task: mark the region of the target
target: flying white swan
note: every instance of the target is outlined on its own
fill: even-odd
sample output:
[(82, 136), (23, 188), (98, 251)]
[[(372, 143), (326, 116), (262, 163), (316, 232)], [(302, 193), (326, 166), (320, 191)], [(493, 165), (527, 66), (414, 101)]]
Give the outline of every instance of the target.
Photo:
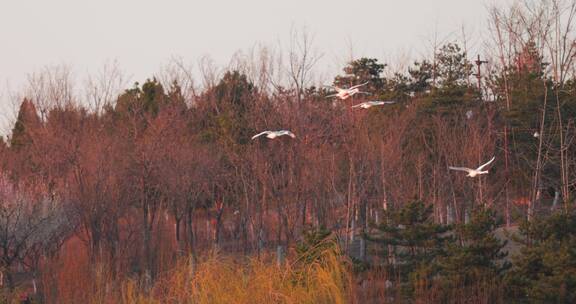
[(369, 83), (365, 81), (365, 83), (353, 86), (347, 89), (343, 89), (339, 87), (335, 86), (327, 86), (332, 88), (338, 93), (326, 96), (326, 98), (337, 97), (342, 100), (344, 100), (356, 94), (371, 94), (368, 92), (363, 92), (358, 89), (358, 88), (367, 84)]
[(297, 137), (290, 131), (286, 130), (280, 130), (278, 131), (264, 131), (258, 134), (253, 136), (252, 139), (253, 140), (260, 136), (265, 135), (266, 135), (267, 138), (272, 139), (276, 138), (277, 137), (286, 135), (291, 137), (293, 138)]
[(373, 106), (378, 106), (388, 104), (392, 104), (397, 103), (394, 101), (367, 101), (369, 102), (365, 102), (352, 106), (352, 108), (356, 108), (361, 107), (359, 108), (367, 109)]
[(489, 172), (487, 171), (482, 171), (482, 169), (491, 163), (495, 160), (495, 157), (494, 156), (491, 160), (484, 164), (480, 166), (476, 169), (472, 169), (464, 167), (455, 167), (449, 166), (449, 169), (454, 170), (467, 172), (469, 177), (474, 177), (477, 175), (482, 174), (486, 174)]

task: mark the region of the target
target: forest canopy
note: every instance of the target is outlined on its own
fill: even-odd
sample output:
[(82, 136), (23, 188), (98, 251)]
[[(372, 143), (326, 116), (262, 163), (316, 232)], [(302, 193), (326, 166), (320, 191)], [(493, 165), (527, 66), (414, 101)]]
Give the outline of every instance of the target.
[[(115, 92), (120, 75), (113, 69), (86, 84), (87, 98), (76, 96), (67, 77), (37, 77), (23, 95), (11, 133), (0, 141), (0, 270), (6, 295), (33, 287), (35, 300), (48, 303), (74, 303), (89, 295), (110, 300), (126, 291), (118, 286), (131, 286), (154, 298), (170, 269), (186, 269), (199, 262), (212, 248), (233, 256), (276, 256), (280, 265), (285, 255), (294, 258), (294, 282), (304, 282), (303, 272), (319, 280), (327, 264), (333, 272), (350, 271), (359, 277), (378, 270), (388, 275), (381, 280), (399, 291), (394, 297), (420, 298), (443, 303), (456, 297), (504, 301), (504, 291), (519, 299), (569, 303), (576, 300), (574, 234), (576, 78), (576, 36), (573, 30), (576, 2), (550, 0), (490, 9), (489, 53), (469, 54), (464, 41), (455, 40), (434, 46), (431, 56), (414, 61), (402, 71), (390, 72), (392, 63), (364, 57), (349, 61), (331, 83), (315, 84), (311, 79), (319, 56), (310, 45), (310, 35), (296, 35), (301, 47), (290, 50), (278, 71), (272, 54), (262, 51), (257, 58), (236, 58), (236, 64), (220, 72), (204, 65), (202, 86), (196, 86), (189, 71), (177, 62), (163, 73)], [(452, 166), (475, 168), (494, 158), (486, 173), (472, 178), (448, 168)], [(348, 88), (359, 85), (362, 92), (341, 101), (327, 85)], [(294, 136), (252, 137), (265, 130), (290, 130)], [(351, 285), (337, 275), (339, 290), (352, 293)], [(389, 101), (367, 109), (354, 106), (368, 101)], [(330, 262), (341, 255), (349, 263), (343, 269)], [(274, 271), (259, 264), (250, 264), (246, 271)], [(515, 233), (503, 236), (503, 227)]]

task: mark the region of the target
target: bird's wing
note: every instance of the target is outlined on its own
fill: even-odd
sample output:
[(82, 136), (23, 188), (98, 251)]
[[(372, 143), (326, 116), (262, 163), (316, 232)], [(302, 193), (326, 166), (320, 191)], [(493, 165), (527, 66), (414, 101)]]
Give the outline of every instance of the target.
[(386, 103), (379, 101), (374, 101), (367, 103), (374, 106), (376, 106), (384, 105)]
[(448, 168), (451, 170), (462, 171), (469, 172), (473, 171), (469, 168), (461, 167), (455, 167), (449, 166)]
[(291, 131), (287, 130), (281, 130), (276, 132), (276, 134), (279, 136), (287, 135), (294, 138), (295, 136)]
[(363, 86), (368, 84), (370, 82), (365, 82), (365, 83), (353, 86), (347, 89), (350, 90)]
[(260, 133), (253, 136), (252, 139), (252, 140), (258, 137), (266, 134), (270, 134), (272, 132), (268, 131), (264, 131)]
[(329, 98), (338, 96), (338, 94), (334, 94), (330, 95), (324, 97), (326, 98)]
[(361, 103), (356, 105), (355, 105), (350, 108), (355, 108), (364, 106), (366, 103)]
[(493, 162), (495, 159), (495, 158), (494, 156), (491, 160), (477, 168), (478, 171), (480, 171), (486, 166)]

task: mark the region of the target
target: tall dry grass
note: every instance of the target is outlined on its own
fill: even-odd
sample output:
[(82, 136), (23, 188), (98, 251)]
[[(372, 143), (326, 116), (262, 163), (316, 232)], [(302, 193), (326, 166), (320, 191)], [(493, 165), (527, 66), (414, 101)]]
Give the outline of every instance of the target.
[(339, 304), (349, 303), (351, 299), (352, 276), (346, 263), (344, 263), (340, 254), (333, 250), (325, 250), (318, 259), (310, 263), (302, 263), (298, 260), (279, 266), (272, 259), (252, 259), (241, 261), (215, 254), (211, 255), (200, 262), (194, 263), (190, 260), (181, 261), (177, 267), (157, 282), (153, 288), (147, 293), (141, 288), (137, 282), (130, 280), (124, 283), (117, 302), (128, 304), (171, 303), (208, 303), (212, 304), (227, 303), (331, 303)]

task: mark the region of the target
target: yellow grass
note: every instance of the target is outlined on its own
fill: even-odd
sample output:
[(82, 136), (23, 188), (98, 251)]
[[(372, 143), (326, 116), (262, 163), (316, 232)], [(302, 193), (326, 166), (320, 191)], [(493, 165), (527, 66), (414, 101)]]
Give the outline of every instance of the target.
[(303, 264), (298, 261), (282, 266), (278, 266), (273, 262), (265, 262), (255, 259), (244, 262), (239, 262), (232, 259), (214, 254), (200, 262), (195, 264), (188, 260), (181, 262), (178, 267), (157, 283), (147, 296), (139, 289), (133, 281), (128, 281), (123, 284), (121, 295), (121, 303), (132, 304), (165, 303), (196, 303), (200, 304), (249, 303), (329, 303), (342, 304), (351, 302), (350, 287), (351, 275), (338, 253), (333, 250), (326, 250), (317, 261), (307, 264)]

